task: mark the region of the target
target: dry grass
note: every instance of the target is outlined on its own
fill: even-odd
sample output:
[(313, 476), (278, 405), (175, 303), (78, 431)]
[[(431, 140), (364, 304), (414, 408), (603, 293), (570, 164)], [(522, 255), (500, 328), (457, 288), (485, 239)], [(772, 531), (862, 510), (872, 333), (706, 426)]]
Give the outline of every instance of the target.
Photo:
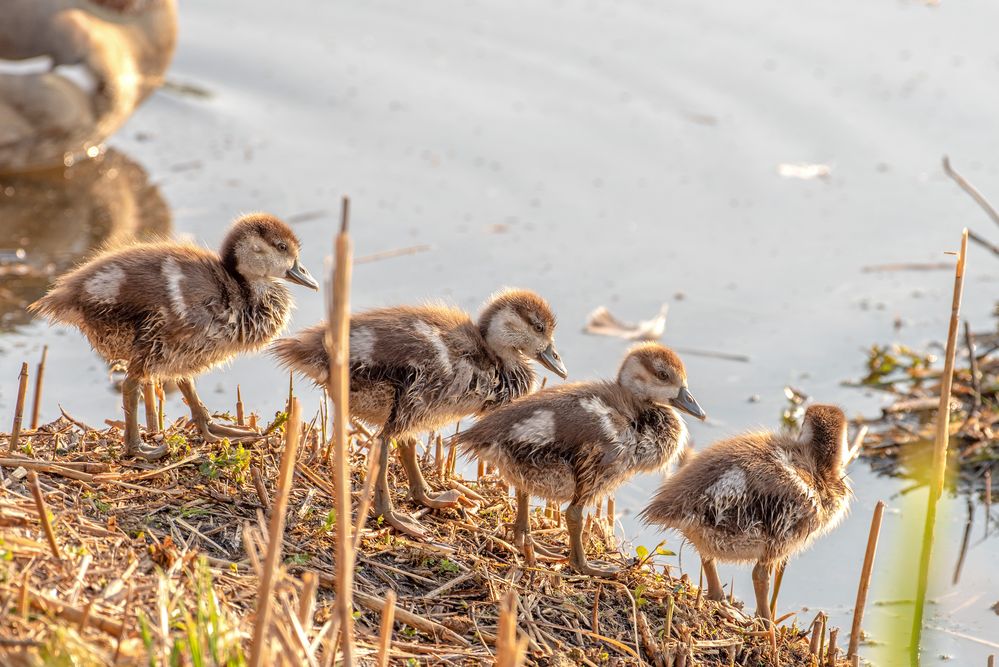
[[(178, 421), (164, 434), (172, 449), (169, 461), (152, 466), (122, 460), (121, 433), (115, 425), (98, 431), (67, 417), (22, 434), (20, 450), (0, 462), (0, 663), (7, 665), (243, 665), (249, 652), (268, 522), (284, 441), (280, 414), (268, 436), (248, 445), (194, 443), (195, 436)], [(515, 602), (517, 643), (526, 638), (528, 665), (812, 665), (808, 630), (783, 624), (773, 637), (735, 607), (706, 601), (689, 578), (669, 575), (664, 565), (629, 559), (608, 546), (606, 522), (594, 518), (587, 535), (590, 552), (628, 567), (617, 581), (601, 581), (575, 575), (561, 563), (529, 567), (509, 544), (505, 524), (514, 515), (508, 491), (495, 479), (461, 480), (439, 475), (436, 462), (427, 461), (428, 478), (443, 487), (458, 482), (469, 489), (476, 507), (418, 514), (433, 539), (423, 544), (398, 536), (372, 517), (360, 537), (355, 580), (357, 657), (373, 665), (379, 648), (379, 625), (388, 590), (397, 594), (394, 629), (388, 654), (391, 664), (493, 664), (496, 639), (509, 646), (509, 626), (500, 629), (500, 607)], [(322, 461), (321, 423), (303, 427), (283, 541), (283, 561), (275, 578), (267, 664), (331, 665), (337, 633), (331, 589), (336, 570), (331, 472)], [(368, 434), (355, 430), (349, 445), (356, 513), (367, 469)], [(35, 470), (49, 510), (60, 555), (55, 557), (43, 529), (26, 471)], [(565, 529), (540, 510), (532, 515), (536, 539), (564, 545)], [(403, 472), (393, 464), (392, 473), (398, 481)]]

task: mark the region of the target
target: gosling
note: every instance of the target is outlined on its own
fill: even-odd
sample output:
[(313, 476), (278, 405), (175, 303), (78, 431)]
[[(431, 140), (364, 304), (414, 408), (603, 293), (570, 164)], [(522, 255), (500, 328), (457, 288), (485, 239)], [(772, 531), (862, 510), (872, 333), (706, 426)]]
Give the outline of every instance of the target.
[(156, 380), (175, 379), (191, 410), (192, 420), (205, 441), (216, 441), (222, 437), (244, 437), (254, 432), (215, 423), (196, 392), (193, 378), (241, 353), (256, 351), (272, 340), (287, 324), (293, 301), (279, 278), (317, 290), (319, 286), (299, 261), (300, 242), (286, 224), (269, 214), (257, 213), (236, 219), (217, 253), (191, 244), (168, 242), (144, 243), (106, 251), (59, 278), (51, 290), (28, 308), (53, 322), (76, 326), (105, 360), (128, 368), (122, 386), (126, 455), (153, 461), (167, 454), (167, 446), (144, 443), (138, 426), (138, 399), (143, 384)]
[(497, 466), (505, 481), (516, 487), (517, 515), (514, 527), (514, 541), (530, 560), (534, 551), (551, 558), (559, 557), (531, 540), (529, 518), (529, 497), (533, 495), (559, 502), (570, 502), (565, 512), (570, 544), (569, 562), (578, 572), (593, 576), (613, 576), (619, 570), (592, 566), (586, 559), (582, 538), (582, 518), (584, 507), (610, 492), (637, 473), (658, 471), (670, 466), (684, 448), (688, 435), (686, 425), (678, 410), (703, 420), (706, 415), (688, 389), (684, 364), (673, 351), (657, 343), (643, 343), (632, 348), (622, 362), (616, 381), (575, 383), (547, 389), (518, 400), (487, 415), (454, 438), (465, 454), (477, 456)]
[[(439, 429), (460, 419), (491, 410), (533, 390), (535, 381), (531, 359), (564, 379), (568, 374), (554, 344), (555, 317), (547, 302), (533, 291), (508, 289), (492, 296), (474, 323), (465, 312), (444, 305), (402, 306), (375, 309), (352, 315), (350, 325), (350, 409), (352, 417), (380, 430), (379, 477), (373, 502), (373, 513), (400, 531), (422, 539), (427, 533), (414, 518), (394, 511), (388, 483), (389, 442), (395, 438), (408, 480), (411, 499), (431, 508), (453, 507), (461, 497), (458, 492), (431, 493), (417, 460), (417, 433)], [(273, 343), (271, 351), (284, 366), (306, 376), (322, 387), (328, 383), (329, 359), (324, 342), (324, 322)]]
[(768, 600), (770, 579), (774, 566), (807, 546), (812, 540), (835, 527), (846, 514), (852, 491), (844, 472), (848, 456), (847, 423), (844, 413), (833, 405), (811, 405), (806, 411), (799, 435), (768, 432), (748, 433), (710, 445), (665, 482), (641, 515), (646, 523), (679, 530), (700, 552), (710, 599), (722, 600), (724, 596), (715, 560), (756, 563), (752, 573), (758, 617), (772, 621)]

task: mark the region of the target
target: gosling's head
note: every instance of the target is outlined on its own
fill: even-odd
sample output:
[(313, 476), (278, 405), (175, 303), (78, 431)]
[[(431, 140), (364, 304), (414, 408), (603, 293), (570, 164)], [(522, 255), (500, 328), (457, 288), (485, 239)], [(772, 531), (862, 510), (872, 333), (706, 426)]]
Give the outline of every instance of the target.
[(535, 360), (548, 370), (565, 379), (568, 373), (555, 347), (554, 338), (556, 319), (548, 303), (536, 293), (528, 290), (508, 289), (493, 295), (485, 306), (479, 320), (479, 327), (490, 348), (503, 359), (524, 355)]
[(238, 274), (250, 282), (273, 279), (283, 279), (318, 291), (319, 285), (299, 260), (300, 242), (288, 225), (272, 215), (264, 213), (255, 213), (242, 216), (234, 222), (220, 249), (220, 255), (224, 265), (231, 273)]
[(707, 416), (687, 388), (687, 379), (684, 365), (678, 355), (668, 348), (657, 343), (648, 342), (637, 345), (630, 350), (621, 365), (617, 382), (640, 398), (659, 404), (675, 407), (703, 421)]
[(847, 438), (847, 420), (843, 411), (838, 406), (823, 404), (813, 404), (806, 409), (798, 441), (811, 452), (818, 468), (837, 472), (846, 464), (849, 453), (849, 446)]

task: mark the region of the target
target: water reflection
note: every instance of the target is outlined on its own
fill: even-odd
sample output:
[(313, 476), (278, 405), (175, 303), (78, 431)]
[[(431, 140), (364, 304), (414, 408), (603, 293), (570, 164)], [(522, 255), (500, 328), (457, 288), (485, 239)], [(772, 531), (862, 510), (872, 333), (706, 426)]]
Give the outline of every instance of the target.
[(147, 96), (160, 85), (173, 53), (177, 30), (175, 0), (3, 0), (4, 20), (0, 22), (0, 125), (0, 170), (18, 172), (68, 164), (85, 155), (93, 157), (102, 141), (118, 128)]
[(170, 235), (171, 229), (170, 211), (158, 188), (152, 183), (143, 167), (118, 151), (111, 150), (96, 159), (82, 161), (69, 168), (19, 175), (0, 175), (0, 332), (12, 331), (32, 320), (24, 307), (41, 296), (54, 278), (74, 265), (100, 245), (133, 239), (146, 240)]

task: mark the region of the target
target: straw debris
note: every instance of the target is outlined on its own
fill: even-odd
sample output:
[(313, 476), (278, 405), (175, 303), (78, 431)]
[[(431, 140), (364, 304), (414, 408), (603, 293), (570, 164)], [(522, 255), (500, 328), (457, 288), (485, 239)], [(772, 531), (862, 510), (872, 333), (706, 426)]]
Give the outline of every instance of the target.
[[(260, 644), (265, 664), (330, 665), (336, 657), (340, 624), (334, 610), (336, 525), (345, 519), (334, 512), (330, 470), (322, 459), (321, 429), (303, 426), (290, 487), (278, 484), (287, 424), (298, 424), (281, 413), (258, 441), (241, 445), (247, 455), (236, 456), (230, 443), (201, 444), (182, 419), (155, 436), (171, 442), (171, 458), (154, 466), (124, 460), (121, 432), (115, 425), (98, 431), (65, 416), (20, 435), (22, 446), (0, 462), (0, 664), (162, 665), (168, 664), (247, 665), (268, 553), (269, 513), (287, 493), (287, 520), (280, 547), (281, 558), (270, 577), (269, 632)], [(586, 537), (590, 551), (627, 566), (620, 579), (600, 581), (575, 574), (562, 562), (530, 568), (510, 543), (506, 527), (515, 514), (507, 488), (491, 474), (473, 480), (452, 476), (475, 500), (473, 507), (417, 514), (431, 538), (417, 543), (392, 532), (373, 516), (359, 533), (354, 585), (356, 657), (364, 665), (386, 656), (389, 665), (459, 664), (598, 665), (813, 665), (808, 629), (787, 622), (771, 633), (735, 606), (707, 601), (686, 574), (680, 576), (654, 558), (632, 559), (616, 550), (606, 519), (591, 519)], [(370, 469), (366, 457), (374, 437), (359, 429), (351, 429), (347, 450), (352, 492), (350, 525), (355, 525)], [(566, 539), (564, 527), (540, 508), (531, 514), (535, 534), (557, 544)], [(49, 516), (41, 517), (27, 470), (34, 472)], [(434, 469), (426, 470), (433, 484), (447, 486)], [(56, 551), (43, 524), (50, 518)], [(398, 480), (403, 470), (394, 461), (390, 472)], [(395, 502), (408, 508), (401, 486)]]

